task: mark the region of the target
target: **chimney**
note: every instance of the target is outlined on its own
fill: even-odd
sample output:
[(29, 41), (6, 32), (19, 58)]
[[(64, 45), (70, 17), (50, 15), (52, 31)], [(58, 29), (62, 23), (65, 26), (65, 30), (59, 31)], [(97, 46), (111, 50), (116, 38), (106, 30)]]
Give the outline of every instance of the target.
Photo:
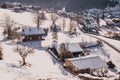
[(24, 32), (24, 29), (22, 29), (22, 32)]
[(39, 27), (36, 28), (39, 30)]
[(31, 31), (31, 28), (29, 28), (29, 31)]

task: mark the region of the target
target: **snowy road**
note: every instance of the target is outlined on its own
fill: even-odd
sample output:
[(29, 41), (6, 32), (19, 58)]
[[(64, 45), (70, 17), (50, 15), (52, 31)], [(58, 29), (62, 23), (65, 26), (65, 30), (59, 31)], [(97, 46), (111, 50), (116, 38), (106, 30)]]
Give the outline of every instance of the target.
[(119, 53), (120, 53), (120, 47), (119, 44), (120, 46), (120, 41), (115, 40), (106, 38), (105, 37), (93, 35), (89, 34), (89, 36), (91, 36), (100, 40), (101, 40), (112, 48)]

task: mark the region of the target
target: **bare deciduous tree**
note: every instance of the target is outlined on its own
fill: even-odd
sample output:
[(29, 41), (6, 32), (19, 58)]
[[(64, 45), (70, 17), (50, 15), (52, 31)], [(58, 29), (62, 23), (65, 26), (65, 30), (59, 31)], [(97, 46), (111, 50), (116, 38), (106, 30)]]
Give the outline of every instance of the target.
[(11, 15), (6, 14), (4, 17), (3, 23), (4, 31), (3, 33), (5, 36), (6, 34), (8, 39), (12, 39), (12, 36), (13, 28), (15, 24), (14, 20), (9, 16)]
[(79, 25), (80, 19), (80, 15), (77, 15), (76, 19), (77, 23), (77, 27)]
[(40, 26), (45, 19), (46, 18), (44, 12), (42, 11), (38, 11), (40, 10), (36, 11), (36, 13), (34, 15), (34, 22), (36, 23), (37, 27), (41, 27)]
[(63, 32), (66, 26), (65, 18), (63, 16), (63, 22), (62, 27), (63, 25)]
[(52, 34), (52, 38), (53, 46), (58, 42), (58, 33), (57, 32), (53, 32)]
[(32, 48), (24, 47), (26, 46), (17, 45), (17, 47), (13, 50), (16, 52), (20, 55), (23, 61), (22, 66), (26, 65), (26, 58), (29, 54), (34, 53), (34, 49)]
[(20, 40), (21, 36), (18, 32), (14, 31), (12, 33), (12, 37), (13, 43), (15, 39)]
[(60, 17), (56, 14), (55, 13), (54, 11), (52, 14), (51, 12), (51, 16), (52, 24), (55, 24), (56, 20)]
[(58, 40), (58, 33), (57, 32), (53, 32), (52, 36), (53, 42)]
[(2, 47), (0, 45), (0, 60), (4, 59), (3, 58)]
[(70, 20), (70, 25), (68, 33), (69, 31), (69, 35), (70, 34), (73, 32), (74, 24), (72, 20)]

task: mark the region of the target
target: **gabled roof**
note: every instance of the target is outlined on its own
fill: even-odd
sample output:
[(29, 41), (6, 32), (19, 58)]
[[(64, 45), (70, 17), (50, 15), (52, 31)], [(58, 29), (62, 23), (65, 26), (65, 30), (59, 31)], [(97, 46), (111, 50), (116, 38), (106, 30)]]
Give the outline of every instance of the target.
[(85, 69), (93, 69), (104, 68), (108, 67), (106, 63), (98, 56), (88, 56), (84, 57), (81, 57), (77, 58), (65, 59), (71, 61), (74, 66), (80, 70)]
[(85, 27), (88, 28), (95, 28), (95, 26), (91, 24), (86, 24)]
[[(67, 44), (66, 42), (65, 46), (67, 50), (73, 53), (74, 52), (82, 52), (83, 50), (78, 43), (69, 43)], [(59, 49), (60, 45), (56, 45), (58, 46), (55, 46), (56, 49), (59, 53)]]
[(84, 50), (80, 47), (80, 45), (76, 43), (72, 43), (70, 44), (66, 44), (66, 47), (68, 51), (73, 52), (80, 52)]
[(40, 26), (39, 28), (35, 27), (26, 27), (28, 28), (23, 28), (21, 34), (24, 35), (30, 35), (41, 34), (45, 34), (45, 32)]

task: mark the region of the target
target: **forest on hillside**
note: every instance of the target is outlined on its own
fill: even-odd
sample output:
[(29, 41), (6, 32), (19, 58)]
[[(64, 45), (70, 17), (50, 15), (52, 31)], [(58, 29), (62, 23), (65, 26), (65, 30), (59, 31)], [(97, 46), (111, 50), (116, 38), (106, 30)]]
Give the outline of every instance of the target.
[(1, 3), (6, 2), (18, 2), (26, 4), (34, 5), (38, 5), (45, 8), (48, 8), (61, 9), (62, 7), (66, 7), (66, 10), (69, 11), (77, 12), (78, 11), (87, 9), (96, 8), (103, 9), (108, 6), (112, 6), (113, 7), (117, 4), (119, 3), (115, 0), (111, 1), (112, 0), (0, 0)]

